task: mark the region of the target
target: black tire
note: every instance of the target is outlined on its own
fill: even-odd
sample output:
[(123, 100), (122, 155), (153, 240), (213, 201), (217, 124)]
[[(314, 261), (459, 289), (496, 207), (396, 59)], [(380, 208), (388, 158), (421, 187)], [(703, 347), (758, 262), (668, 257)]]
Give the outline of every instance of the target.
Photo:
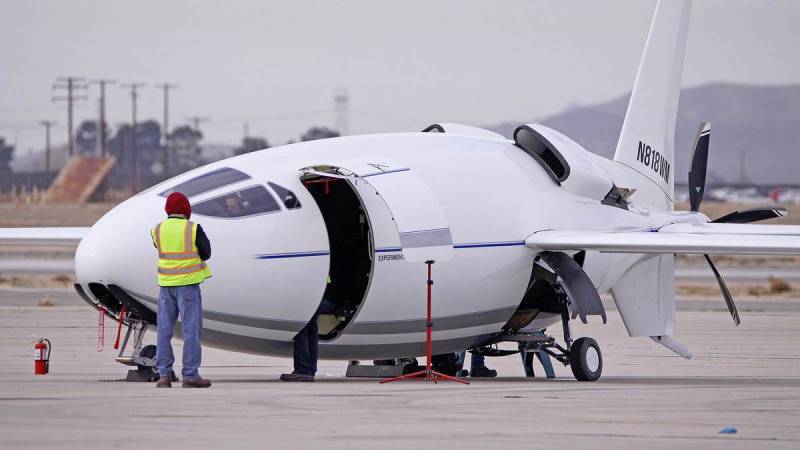
[(580, 381), (595, 381), (600, 378), (603, 366), (602, 354), (598, 345), (594, 339), (587, 337), (581, 337), (574, 342), (570, 349), (569, 361), (571, 369), (576, 379)]
[[(156, 345), (146, 345), (140, 350), (139, 357), (151, 358), (155, 361), (156, 355)], [(149, 381), (157, 381), (159, 377), (157, 370), (155, 366), (151, 366), (137, 365), (138, 370), (143, 373), (147, 373), (151, 372), (154, 374), (154, 378)]]
[(151, 358), (155, 358), (156, 356), (156, 349), (157, 351), (156, 345), (147, 345), (141, 348), (139, 355), (142, 357)]

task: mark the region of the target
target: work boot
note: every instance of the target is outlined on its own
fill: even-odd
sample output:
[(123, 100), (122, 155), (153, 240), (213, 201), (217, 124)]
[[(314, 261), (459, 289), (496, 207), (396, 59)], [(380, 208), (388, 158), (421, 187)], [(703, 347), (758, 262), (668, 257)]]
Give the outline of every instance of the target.
[(314, 382), (315, 380), (314, 375), (306, 375), (293, 372), (289, 374), (283, 374), (279, 377), (281, 381), (292, 382)]
[(487, 377), (485, 378), (497, 377), (497, 371), (489, 368), (485, 366), (479, 366), (481, 367), (473, 368), (470, 372), (470, 377), (476, 378)]
[(172, 386), (171, 380), (171, 376), (160, 376), (156, 384), (157, 389), (158, 388), (171, 388)]
[(189, 379), (184, 378), (182, 385), (183, 388), (207, 388), (211, 386), (210, 380), (199, 377), (195, 378)]

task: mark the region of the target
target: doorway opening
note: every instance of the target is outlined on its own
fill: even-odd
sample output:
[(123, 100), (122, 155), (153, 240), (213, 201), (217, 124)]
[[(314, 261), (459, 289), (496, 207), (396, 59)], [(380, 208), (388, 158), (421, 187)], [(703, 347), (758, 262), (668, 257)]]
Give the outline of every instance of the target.
[(319, 336), (321, 340), (330, 340), (338, 336), (351, 320), (356, 316), (366, 297), (369, 287), (372, 270), (372, 234), (367, 214), (360, 198), (349, 181), (345, 179), (309, 174), (301, 179), (320, 209), (327, 229), (330, 253), (330, 265), (328, 282), (323, 297), (333, 304), (333, 312), (325, 311), (318, 316)]

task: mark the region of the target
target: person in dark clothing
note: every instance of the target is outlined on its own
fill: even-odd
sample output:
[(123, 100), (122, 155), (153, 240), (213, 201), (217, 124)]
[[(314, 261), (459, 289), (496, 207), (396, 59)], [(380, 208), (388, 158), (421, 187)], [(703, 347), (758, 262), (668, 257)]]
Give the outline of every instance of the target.
[(310, 321), (295, 337), (293, 342), (294, 368), (293, 372), (289, 374), (282, 374), (279, 380), (290, 382), (314, 382), (317, 369), (319, 335), (318, 334), (318, 325), (317, 321), (319, 314), (334, 314), (335, 304), (324, 296), (320, 306)]
[(477, 378), (484, 377), (490, 378), (498, 376), (496, 370), (486, 367), (485, 362), (485, 356), (481, 353), (471, 353), (471, 363), (470, 370), (463, 369), (463, 365), (465, 364), (466, 352), (462, 352), (458, 354), (458, 363), (459, 369), (457, 373), (458, 376), (464, 377), (468, 376)]
[(198, 223), (195, 239), (195, 243), (197, 247), (199, 257), (204, 261), (211, 259), (211, 249), (210, 242), (207, 236), (204, 232), (201, 225)]

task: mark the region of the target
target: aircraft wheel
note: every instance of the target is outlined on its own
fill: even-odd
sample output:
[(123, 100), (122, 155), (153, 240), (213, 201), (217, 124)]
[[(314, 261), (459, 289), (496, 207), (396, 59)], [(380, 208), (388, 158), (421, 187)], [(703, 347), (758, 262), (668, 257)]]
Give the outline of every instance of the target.
[[(159, 375), (156, 367), (152, 367), (140, 365), (137, 365), (139, 372), (148, 378), (148, 381), (153, 382), (158, 381)], [(155, 359), (156, 355), (156, 345), (145, 345), (140, 351), (139, 355), (142, 357)]]
[(581, 337), (574, 342), (571, 347), (569, 356), (570, 366), (576, 379), (580, 381), (594, 381), (600, 378), (602, 371), (602, 355), (598, 345), (594, 339), (587, 337)]

